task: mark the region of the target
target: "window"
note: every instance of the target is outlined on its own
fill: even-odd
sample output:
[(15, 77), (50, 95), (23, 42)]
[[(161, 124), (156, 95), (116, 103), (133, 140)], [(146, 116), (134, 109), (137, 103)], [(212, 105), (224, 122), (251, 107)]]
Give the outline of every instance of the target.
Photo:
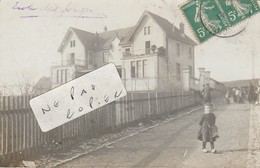
[(93, 65), (94, 63), (94, 55), (92, 51), (88, 51), (89, 64)]
[(68, 82), (68, 69), (65, 69), (65, 82)]
[(59, 80), (60, 76), (59, 78), (60, 74), (60, 70), (57, 70), (57, 77), (56, 75), (57, 79), (56, 77), (56, 82), (59, 83)]
[(147, 34), (150, 34), (151, 31), (150, 30), (151, 26), (148, 26), (147, 29)]
[(63, 79), (64, 75), (64, 70), (61, 70), (61, 83), (64, 83), (64, 77)]
[(136, 70), (135, 61), (131, 61), (131, 77), (134, 78), (136, 77), (135, 72), (136, 71), (135, 68)]
[(145, 44), (145, 52), (146, 54), (150, 54), (150, 41), (146, 41)]
[(192, 66), (189, 66), (189, 75), (192, 76), (193, 76)]
[(108, 63), (109, 58), (108, 53), (109, 52), (103, 52), (103, 61), (104, 63)]
[(129, 56), (130, 54), (130, 48), (126, 48), (125, 51), (125, 56)]
[(189, 58), (192, 59), (192, 47), (189, 47)]
[(142, 77), (142, 61), (140, 60), (138, 61), (137, 62), (137, 77), (140, 78)]
[(141, 78), (148, 77), (147, 62), (147, 60), (140, 60), (136, 61), (131, 61), (131, 77), (134, 78)]
[(176, 63), (176, 70), (177, 80), (180, 80), (181, 72), (181, 65), (178, 63)]
[(69, 59), (69, 65), (71, 65), (75, 64), (75, 54), (74, 53), (70, 53), (70, 59), (69, 57), (70, 61)]
[(177, 50), (176, 48), (177, 52), (177, 56), (180, 56), (180, 44), (178, 42), (176, 45)]
[(70, 47), (75, 47), (75, 40), (71, 40), (73, 41), (70, 41)]
[(147, 70), (147, 60), (143, 60), (143, 77), (148, 77)]
[(146, 26), (148, 27), (144, 27), (144, 35), (147, 35), (151, 33), (151, 26)]

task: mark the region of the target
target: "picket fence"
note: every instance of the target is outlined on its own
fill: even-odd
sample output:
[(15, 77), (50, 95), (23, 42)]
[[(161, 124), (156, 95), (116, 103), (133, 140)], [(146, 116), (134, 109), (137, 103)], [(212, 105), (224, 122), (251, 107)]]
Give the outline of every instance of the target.
[(91, 112), (72, 121), (45, 133), (41, 131), (33, 113), (29, 105), (29, 100), (34, 97), (32, 95), (11, 97), (13, 96), (0, 97), (0, 163), (2, 162), (30, 158), (51, 150), (53, 150), (66, 147), (76, 142), (81, 141), (107, 133), (110, 133), (133, 124), (141, 122), (145, 119), (157, 116), (161, 114), (174, 113), (181, 109), (198, 104), (200, 100), (199, 95), (193, 92), (169, 93), (171, 92), (151, 92), (147, 93), (143, 93), (128, 93), (127, 96)]

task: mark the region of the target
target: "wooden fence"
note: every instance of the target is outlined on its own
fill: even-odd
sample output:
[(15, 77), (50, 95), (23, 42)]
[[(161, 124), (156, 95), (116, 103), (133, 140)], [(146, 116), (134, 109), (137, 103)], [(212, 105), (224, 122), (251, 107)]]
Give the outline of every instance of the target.
[(85, 115), (72, 121), (45, 133), (41, 131), (33, 113), (29, 106), (29, 100), (34, 96), (0, 97), (0, 163), (6, 161), (18, 160), (32, 157), (54, 149), (63, 148), (76, 142), (117, 130), (139, 122), (149, 117), (157, 116), (164, 113), (173, 113), (183, 108), (195, 105), (200, 101), (199, 96), (192, 92), (185, 92), (176, 94), (167, 92), (163, 93), (151, 92), (153, 93), (129, 93), (123, 98), (117, 101), (111, 103)]

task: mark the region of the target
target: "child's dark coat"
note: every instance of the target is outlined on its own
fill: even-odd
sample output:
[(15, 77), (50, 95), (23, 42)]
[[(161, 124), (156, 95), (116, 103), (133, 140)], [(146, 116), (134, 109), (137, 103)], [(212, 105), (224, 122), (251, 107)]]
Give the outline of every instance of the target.
[(212, 113), (208, 113), (210, 114), (204, 114), (199, 122), (199, 124), (201, 127), (201, 128), (198, 134), (198, 139), (205, 142), (213, 142), (215, 141), (217, 137), (213, 137), (212, 128), (212, 126), (215, 126), (216, 118), (214, 114)]

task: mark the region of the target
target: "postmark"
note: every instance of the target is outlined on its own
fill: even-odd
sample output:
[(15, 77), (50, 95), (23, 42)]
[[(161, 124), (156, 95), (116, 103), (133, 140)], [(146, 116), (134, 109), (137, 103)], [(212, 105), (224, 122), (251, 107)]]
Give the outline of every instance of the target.
[(56, 88), (30, 100), (30, 105), (41, 129), (44, 132), (48, 131), (94, 110), (125, 96), (127, 93), (120, 77), (114, 64), (111, 63), (80, 77)]
[(202, 43), (214, 36), (225, 37), (233, 36), (243, 31), (245, 27), (245, 25), (240, 26), (239, 28), (234, 31), (227, 33), (231, 27), (233, 27), (243, 23), (243, 21), (259, 12), (259, 6), (256, 0), (193, 0), (195, 1), (190, 1), (180, 7), (185, 17), (189, 23), (195, 35), (200, 43)]

